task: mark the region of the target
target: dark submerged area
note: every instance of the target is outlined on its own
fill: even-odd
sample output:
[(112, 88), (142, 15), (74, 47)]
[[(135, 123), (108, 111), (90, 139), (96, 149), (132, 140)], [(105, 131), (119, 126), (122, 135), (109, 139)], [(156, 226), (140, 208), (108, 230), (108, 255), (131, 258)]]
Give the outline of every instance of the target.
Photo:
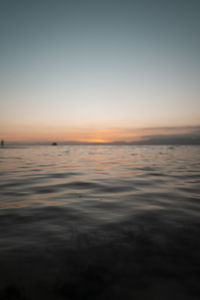
[[(59, 239), (50, 235), (46, 237), (44, 242), (45, 232), (38, 232), (38, 245), (32, 246), (27, 244), (23, 250), (19, 248), (16, 241), (15, 249), (10, 249), (1, 262), (1, 299), (97, 299), (178, 299), (198, 299), (200, 294), (199, 280), (200, 276), (200, 266), (199, 255), (200, 251), (199, 230), (199, 223), (195, 223), (189, 220), (180, 226), (166, 220), (166, 216), (158, 211), (157, 213), (149, 212), (135, 217), (118, 224), (109, 225), (93, 232), (79, 233), (77, 227), (72, 227), (71, 236), (68, 243), (59, 243)], [(15, 228), (16, 234), (22, 224), (29, 226), (30, 222), (27, 215)], [(1, 218), (1, 228), (7, 220)], [(25, 234), (21, 233), (21, 239), (27, 240)]]

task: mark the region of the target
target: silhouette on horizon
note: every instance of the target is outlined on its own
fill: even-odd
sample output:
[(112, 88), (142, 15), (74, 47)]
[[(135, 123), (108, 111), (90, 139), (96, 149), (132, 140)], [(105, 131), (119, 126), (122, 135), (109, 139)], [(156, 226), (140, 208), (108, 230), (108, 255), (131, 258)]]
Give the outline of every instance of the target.
[(1, 147), (4, 147), (4, 140), (1, 140)]
[(52, 146), (57, 146), (57, 144), (58, 143), (54, 142), (53, 141)]

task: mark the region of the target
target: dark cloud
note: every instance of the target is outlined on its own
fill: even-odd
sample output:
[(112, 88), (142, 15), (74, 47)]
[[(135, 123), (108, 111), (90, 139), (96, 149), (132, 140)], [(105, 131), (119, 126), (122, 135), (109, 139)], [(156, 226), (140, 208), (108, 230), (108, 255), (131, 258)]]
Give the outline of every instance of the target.
[(199, 131), (195, 133), (179, 134), (159, 135), (147, 136), (143, 136), (141, 141), (133, 142), (134, 144), (143, 145), (200, 145), (200, 133)]
[(200, 126), (199, 125), (195, 126), (175, 126), (171, 127), (169, 126), (163, 127), (159, 127), (143, 128), (142, 130), (148, 134), (141, 136), (139, 141), (126, 142), (122, 141), (116, 141), (112, 143), (117, 145), (124, 144), (146, 145), (200, 145)]
[(195, 125), (197, 126), (169, 126), (153, 127), (146, 127), (142, 129), (146, 132), (147, 131), (155, 131), (153, 130), (162, 131), (182, 131), (186, 132), (191, 133), (199, 132), (200, 134), (200, 125)]

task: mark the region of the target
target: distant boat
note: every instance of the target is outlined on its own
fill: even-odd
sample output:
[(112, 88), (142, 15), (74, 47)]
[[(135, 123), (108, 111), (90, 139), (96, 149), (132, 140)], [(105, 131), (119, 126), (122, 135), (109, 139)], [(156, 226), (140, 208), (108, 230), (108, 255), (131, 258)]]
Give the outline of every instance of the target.
[(57, 146), (57, 144), (58, 143), (54, 142), (53, 141), (52, 146)]

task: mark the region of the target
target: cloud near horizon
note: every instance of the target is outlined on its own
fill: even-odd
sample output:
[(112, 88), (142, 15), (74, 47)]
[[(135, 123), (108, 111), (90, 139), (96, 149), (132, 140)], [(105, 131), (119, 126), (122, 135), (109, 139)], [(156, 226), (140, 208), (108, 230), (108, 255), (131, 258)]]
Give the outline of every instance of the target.
[(53, 127), (51, 128), (43, 128), (36, 130), (34, 128), (30, 128), (26, 127), (21, 129), (21, 131), (18, 130), (10, 132), (2, 132), (0, 138), (8, 142), (32, 142), (30, 143), (39, 142), (50, 142), (54, 141), (61, 142), (94, 143), (126, 143), (139, 142), (137, 143), (150, 142), (155, 143), (158, 141), (172, 141), (178, 139), (184, 141), (189, 141), (200, 136), (200, 124), (199, 126), (163, 127), (141, 128), (110, 128), (106, 129), (90, 128), (76, 128), (61, 129)]

